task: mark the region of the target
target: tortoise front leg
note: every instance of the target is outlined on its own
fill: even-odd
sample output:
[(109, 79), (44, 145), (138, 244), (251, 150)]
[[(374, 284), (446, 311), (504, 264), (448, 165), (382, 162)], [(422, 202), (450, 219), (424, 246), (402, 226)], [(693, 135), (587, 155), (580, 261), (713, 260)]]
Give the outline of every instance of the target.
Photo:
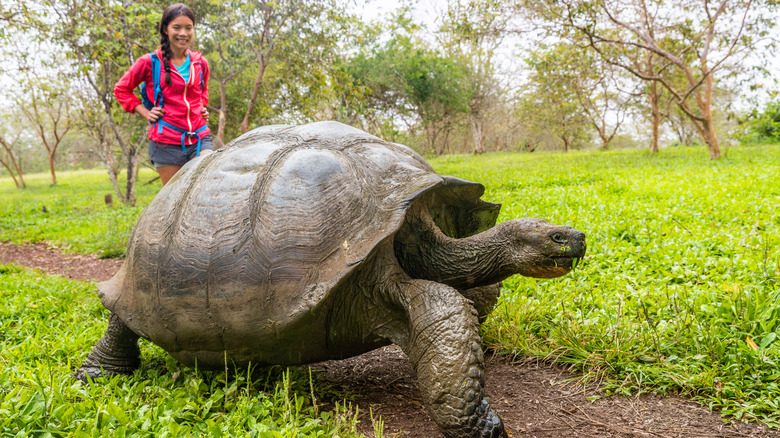
[(501, 282), (490, 285), (461, 290), (460, 293), (465, 297), (473, 302), (478, 314), (480, 323), (484, 322), (489, 315), (493, 310), (497, 302), (500, 292)]
[(431, 416), (448, 438), (470, 438), (477, 437), (494, 438), (507, 436), (502, 422), (497, 413), (489, 406), (484, 393), (484, 359), (482, 351), (477, 310), (456, 290), (443, 284), (424, 280), (405, 280), (398, 283), (401, 301), (406, 310), (408, 321), (407, 332), (390, 334), (390, 339), (401, 347), (408, 356), (417, 374), (423, 400)]
[(117, 375), (130, 375), (140, 365), (140, 350), (137, 343), (139, 336), (130, 330), (121, 320), (118, 316), (112, 313), (109, 318), (108, 328), (104, 336), (100, 339), (79, 369), (74, 372), (73, 377), (83, 381), (87, 381), (87, 376), (92, 379)]

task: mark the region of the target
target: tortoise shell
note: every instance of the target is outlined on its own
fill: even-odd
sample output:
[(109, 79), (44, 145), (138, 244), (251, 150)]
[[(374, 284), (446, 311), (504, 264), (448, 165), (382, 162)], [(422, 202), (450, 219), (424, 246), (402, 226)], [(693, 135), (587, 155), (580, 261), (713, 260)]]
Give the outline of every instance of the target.
[(483, 185), (437, 174), (422, 157), (407, 147), (385, 141), (354, 128), (335, 122), (321, 122), (295, 127), (278, 125), (259, 128), (243, 135), (220, 150), (187, 163), (159, 193), (139, 219), (128, 242), (127, 257), (118, 274), (98, 286), (104, 306), (118, 315), (131, 330), (161, 346), (182, 362), (223, 367), (227, 356), (237, 363), (305, 363), (334, 356), (323, 344), (327, 343), (323, 333), (340, 287), (375, 249), (399, 229), (412, 202), (425, 202), (445, 235), (463, 238), (494, 226), (500, 206), (479, 200), (484, 191)]

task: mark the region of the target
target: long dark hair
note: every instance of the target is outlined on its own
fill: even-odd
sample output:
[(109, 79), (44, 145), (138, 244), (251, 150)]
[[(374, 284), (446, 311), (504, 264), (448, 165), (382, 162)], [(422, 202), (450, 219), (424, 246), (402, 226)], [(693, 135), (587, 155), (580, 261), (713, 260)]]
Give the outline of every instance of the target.
[(170, 72), (170, 60), (173, 54), (170, 45), (170, 40), (168, 36), (165, 32), (171, 21), (178, 17), (183, 15), (186, 16), (192, 20), (193, 24), (195, 23), (195, 17), (191, 9), (187, 6), (181, 3), (177, 3), (169, 6), (164, 10), (159, 26), (160, 42), (163, 64), (165, 71), (165, 84), (171, 86)]

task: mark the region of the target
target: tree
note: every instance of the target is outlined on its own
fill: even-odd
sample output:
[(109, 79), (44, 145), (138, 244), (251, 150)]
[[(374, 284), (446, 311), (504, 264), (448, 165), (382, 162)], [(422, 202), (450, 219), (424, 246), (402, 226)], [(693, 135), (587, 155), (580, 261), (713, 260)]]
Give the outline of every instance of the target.
[(27, 120), (35, 130), (47, 153), (52, 185), (56, 184), (55, 160), (58, 149), (62, 141), (72, 127), (70, 116), (71, 101), (67, 93), (57, 90), (32, 73), (33, 80), (28, 80), (23, 90), (27, 92), (25, 96), (17, 96), (16, 102)]
[[(708, 0), (683, 0), (671, 3), (660, 0), (577, 0), (549, 1), (545, 0), (526, 5), (544, 19), (559, 26), (556, 33), (597, 52), (608, 62), (626, 70), (642, 80), (651, 81), (663, 87), (674, 97), (676, 105), (686, 114), (708, 147), (710, 159), (719, 159), (721, 154), (713, 117), (713, 94), (716, 83), (715, 77), (746, 56), (774, 23), (770, 15), (757, 7), (761, 4), (767, 8), (773, 8), (776, 3), (747, 0), (722, 0), (712, 6)], [(637, 68), (636, 49), (658, 58), (658, 62), (647, 63), (648, 69)], [(682, 76), (686, 81), (677, 83), (669, 78)]]
[(203, 18), (196, 24), (200, 46), (211, 67), (212, 75), (210, 110), (218, 116), (215, 138), (216, 146), (223, 144), (231, 137), (239, 135), (260, 124), (297, 122), (315, 119), (324, 102), (335, 98), (329, 94), (333, 81), (331, 73), (342, 39), (343, 29), (351, 20), (342, 0), (284, 0), (275, 2), (262, 0), (234, 0), (223, 2), (200, 0), (190, 4)]
[[(156, 37), (153, 31), (157, 25), (163, 5), (145, 2), (136, 4), (130, 0), (119, 2), (108, 0), (67, 0), (53, 3), (51, 11), (57, 19), (53, 23), (42, 26), (39, 30), (46, 35), (53, 35), (62, 46), (68, 58), (73, 64), (62, 63), (59, 67), (65, 72), (73, 71), (74, 80), (82, 82), (84, 91), (81, 95), (81, 125), (101, 146), (101, 152), (117, 196), (127, 205), (135, 205), (135, 181), (148, 124), (134, 115), (128, 115), (119, 109), (113, 96), (114, 84), (136, 59), (135, 49), (145, 53), (156, 47)], [(126, 185), (124, 193), (119, 187), (119, 163), (122, 159), (126, 164)], [(115, 155), (114, 148), (118, 144), (120, 160)], [(100, 112), (93, 112), (93, 108), (99, 108)], [(74, 89), (80, 85), (74, 84)]]
[(452, 57), (464, 63), (471, 97), (468, 103), (468, 116), (474, 144), (474, 152), (478, 154), (485, 152), (484, 139), (485, 118), (490, 108), (494, 106), (502, 92), (502, 88), (496, 79), (494, 60), (497, 49), (503, 44), (511, 14), (508, 13), (505, 0), (449, 0), (448, 5), (448, 13), (441, 31), (444, 36), (442, 44), (446, 50), (455, 52)]
[(776, 98), (771, 100), (765, 104), (764, 108), (760, 112), (757, 107), (753, 109), (746, 118), (745, 123), (749, 132), (748, 139), (750, 137), (761, 140), (780, 140), (780, 100)]
[(565, 42), (560, 42), (549, 48), (543, 48), (532, 56), (531, 61), (535, 73), (532, 77), (537, 80), (557, 83), (551, 88), (560, 87), (560, 93), (571, 95), (579, 106), (583, 116), (597, 133), (602, 148), (607, 149), (625, 119), (630, 106), (628, 102), (635, 94), (621, 90), (631, 85), (621, 78), (610, 64), (605, 63), (592, 53), (581, 50), (575, 46)]
[(16, 148), (21, 133), (17, 133), (15, 137), (11, 140), (9, 140), (0, 133), (0, 163), (10, 174), (17, 188), (25, 188), (26, 186), (23, 177), (23, 172)]
[[(437, 154), (449, 149), (449, 135), (460, 118), (468, 113), (468, 106), (471, 96), (464, 66), (432, 49), (422, 40), (416, 37), (415, 32), (420, 29), (407, 17), (408, 10), (401, 10), (392, 20), (387, 32), (394, 36), (390, 39), (369, 45), (351, 59), (346, 69), (351, 77), (351, 83), (364, 87), (366, 115), (378, 124), (384, 136), (392, 138), (395, 125), (398, 121), (404, 124), (410, 136), (415, 136), (419, 129), (425, 133), (424, 150)], [(348, 92), (353, 92), (356, 87), (351, 87)], [(377, 122), (380, 118), (386, 122)]]
[[(202, 26), (198, 25), (198, 38), (204, 54), (209, 62), (210, 70), (210, 82), (209, 86), (210, 98), (209, 110), (217, 114), (217, 129), (213, 136), (214, 145), (217, 149), (224, 146), (229, 110), (228, 85), (245, 70), (249, 62), (248, 56), (251, 51), (251, 44), (241, 23), (245, 9), (242, 2), (205, 2), (196, 4), (203, 17)], [(217, 90), (212, 88), (215, 81), (218, 85)], [(213, 105), (214, 99), (218, 98), (218, 105)], [(218, 91), (218, 96), (214, 94)]]
[(585, 99), (587, 91), (583, 87), (583, 78), (576, 69), (567, 71), (565, 64), (571, 60), (555, 50), (543, 49), (532, 53), (526, 61), (530, 68), (529, 79), (524, 91), (519, 100), (519, 114), (530, 136), (535, 139), (532, 143), (537, 143), (541, 132), (545, 132), (558, 138), (563, 144), (564, 152), (581, 146), (587, 138), (586, 130), (589, 120), (580, 102), (580, 98)]
[[(274, 62), (278, 63), (277, 68), (282, 69), (304, 65), (316, 70), (318, 61), (322, 61), (322, 57), (311, 55), (328, 53), (336, 47), (336, 39), (330, 34), (339, 26), (332, 26), (343, 13), (343, 7), (335, 1), (307, 0), (284, 0), (273, 2), (263, 0), (249, 0), (242, 2), (234, 2), (240, 13), (236, 16), (238, 20), (235, 25), (249, 44), (248, 48), (251, 52), (253, 65), (251, 69), (254, 78), (240, 124), (242, 134), (250, 129), (250, 119), (255, 115), (263, 95), (263, 89), (267, 81), (267, 76)], [(239, 73), (246, 68), (235, 65), (223, 75), (223, 80)], [(244, 46), (235, 52), (240, 58), (248, 47)], [(293, 94), (297, 92), (288, 86), (285, 91)], [(220, 57), (224, 64), (228, 65), (227, 58)], [(290, 47), (297, 47), (297, 51), (285, 50)], [(215, 33), (216, 39), (221, 36)], [(219, 50), (218, 42), (215, 49)]]

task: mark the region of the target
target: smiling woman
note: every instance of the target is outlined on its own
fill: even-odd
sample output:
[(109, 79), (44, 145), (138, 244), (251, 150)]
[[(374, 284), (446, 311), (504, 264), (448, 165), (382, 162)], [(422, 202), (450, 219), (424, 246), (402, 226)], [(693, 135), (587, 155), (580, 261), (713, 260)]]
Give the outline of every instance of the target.
[[(196, 157), (210, 153), (213, 148), (208, 123), (208, 90), (209, 64), (200, 53), (189, 49), (195, 34), (195, 17), (190, 8), (179, 2), (166, 8), (163, 13), (159, 27), (160, 47), (155, 51), (142, 57), (127, 71), (113, 89), (116, 97), (126, 112), (134, 112), (150, 122), (149, 137), (149, 155), (164, 185), (185, 164)], [(142, 90), (144, 103), (132, 91), (143, 81), (146, 85)]]

